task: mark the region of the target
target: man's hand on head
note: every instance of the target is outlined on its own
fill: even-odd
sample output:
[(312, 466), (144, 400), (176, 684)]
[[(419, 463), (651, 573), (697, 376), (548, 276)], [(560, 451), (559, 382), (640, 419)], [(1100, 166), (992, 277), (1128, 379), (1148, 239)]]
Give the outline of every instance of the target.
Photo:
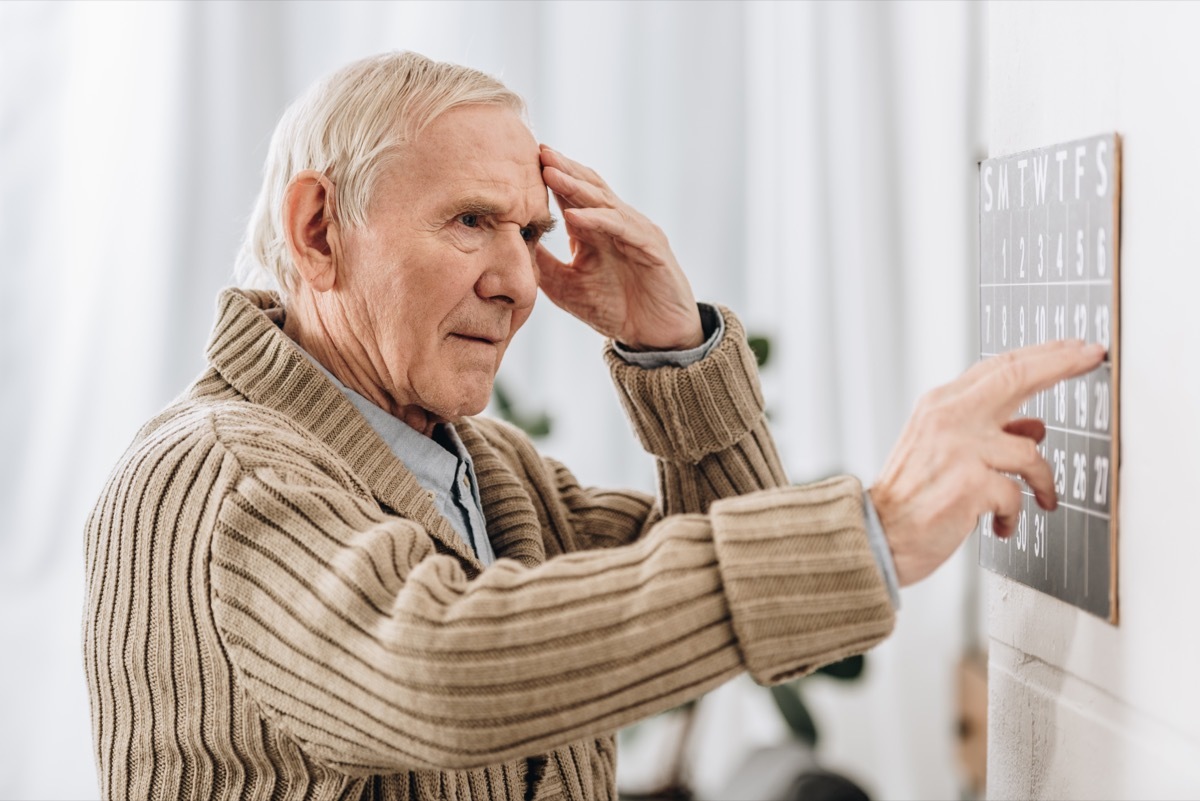
[(704, 340), (699, 312), (688, 281), (673, 254), (664, 233), (646, 217), (622, 201), (594, 171), (543, 145), (541, 149), (542, 175), (562, 211), (572, 253), (570, 262), (561, 261), (542, 245), (536, 249), (541, 288), (552, 301), (605, 336), (613, 338), (633, 350), (683, 350), (699, 346)]
[(1046, 433), (1041, 420), (1011, 418), (1021, 402), (1030, 395), (1098, 367), (1104, 356), (1104, 349), (1075, 340), (1056, 341), (1007, 353), (979, 362), (954, 381), (924, 395), (899, 438), (878, 481), (869, 491), (894, 556), (898, 580), (902, 587), (922, 579), (944, 562), (970, 533), (980, 515), (990, 511), (995, 514), (994, 530), (1001, 538), (1012, 533), (1021, 504), (1021, 488), (1004, 473), (1021, 476), (1043, 508), (1054, 509), (1058, 502), (1051, 469), (1036, 447)]

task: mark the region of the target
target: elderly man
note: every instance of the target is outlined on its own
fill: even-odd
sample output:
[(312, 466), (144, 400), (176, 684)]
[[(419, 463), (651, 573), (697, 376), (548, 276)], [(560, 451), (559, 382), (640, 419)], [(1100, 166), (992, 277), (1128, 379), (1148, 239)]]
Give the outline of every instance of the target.
[[(779, 682), (872, 646), (888, 634), (895, 618), (888, 585), (916, 582), (948, 557), (983, 512), (993, 511), (1003, 536), (1019, 507), (1019, 486), (1001, 472), (1021, 474), (1047, 507), (1056, 502), (1050, 471), (1035, 449), (1040, 424), (1008, 421), (1023, 396), (1097, 365), (1101, 351), (1061, 342), (982, 364), (925, 398), (869, 495), (850, 476), (789, 488), (765, 423), (753, 359), (733, 313), (697, 303), (660, 230), (617, 198), (594, 172), (534, 141), (516, 95), (477, 71), (394, 53), (351, 65), (316, 86), (287, 111), (274, 137), (243, 257), (274, 274), (282, 292), (231, 290), (222, 293), (205, 371), (178, 400), (144, 427), (114, 472), (88, 524), (85, 652), (98, 763), (105, 797), (170, 798), (614, 799), (614, 730), (703, 693), (745, 670), (761, 683)], [(539, 285), (550, 299), (611, 339), (604, 356), (639, 439), (658, 464), (659, 497), (586, 488), (510, 426), (480, 418), (506, 346), (531, 312)], [(561, 207), (573, 258), (562, 263), (538, 242), (552, 224), (547, 187)]]

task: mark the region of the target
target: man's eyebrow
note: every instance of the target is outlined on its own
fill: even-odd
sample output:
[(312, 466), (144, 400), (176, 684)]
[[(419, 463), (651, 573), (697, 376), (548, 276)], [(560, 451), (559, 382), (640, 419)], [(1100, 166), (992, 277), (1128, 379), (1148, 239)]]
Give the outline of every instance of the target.
[(549, 216), (544, 216), (530, 222), (530, 226), (534, 227), (538, 232), (539, 236), (544, 236), (548, 234), (556, 228), (558, 223), (557, 217)]
[(446, 205), (455, 215), (466, 214), (474, 214), (482, 216), (497, 216), (503, 211), (498, 204), (481, 197), (469, 197), (458, 199)]

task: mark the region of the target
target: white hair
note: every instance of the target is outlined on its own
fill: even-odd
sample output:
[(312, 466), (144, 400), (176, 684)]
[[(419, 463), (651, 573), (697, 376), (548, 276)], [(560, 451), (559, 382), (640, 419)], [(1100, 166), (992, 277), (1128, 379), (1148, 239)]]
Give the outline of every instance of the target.
[(236, 278), (243, 286), (275, 287), (285, 297), (297, 288), (297, 274), (288, 251), (283, 218), (283, 197), (290, 180), (302, 170), (316, 170), (327, 176), (336, 188), (332, 208), (335, 221), (347, 227), (364, 227), (375, 184), (385, 163), (402, 145), (415, 139), (426, 126), (450, 109), (466, 104), (495, 104), (505, 106), (524, 116), (525, 106), (521, 97), (492, 77), (474, 69), (433, 60), (413, 52), (393, 52), (355, 61), (312, 86), (286, 109), (272, 135), (262, 183), (236, 262)]

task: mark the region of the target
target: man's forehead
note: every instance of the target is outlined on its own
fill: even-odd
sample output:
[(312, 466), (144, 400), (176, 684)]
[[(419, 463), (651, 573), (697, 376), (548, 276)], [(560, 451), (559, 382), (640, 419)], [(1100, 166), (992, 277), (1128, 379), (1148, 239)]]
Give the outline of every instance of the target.
[(506, 163), (517, 168), (540, 169), (539, 147), (536, 139), (520, 117), (514, 112), (503, 107), (475, 105), (451, 109), (432, 121), (405, 149), (421, 159), (436, 158), (442, 155), (453, 155), (458, 162), (472, 161)]
[(509, 213), (544, 216), (549, 216), (548, 191), (538, 170), (532, 178), (518, 181), (494, 179), (484, 175), (473, 176), (468, 173), (453, 177), (446, 175), (446, 180), (436, 182), (436, 186), (431, 186), (430, 200), (449, 211), (453, 212), (455, 206), (470, 206), (477, 211), (502, 214)]
[(515, 113), (502, 107), (481, 107), (453, 109), (434, 121), (417, 139), (403, 148), (398, 178), (419, 186), (422, 193), (436, 196), (437, 203), (447, 201), (454, 197), (475, 197), (498, 206), (535, 206), (544, 211), (548, 209), (547, 190), (542, 178), (539, 147), (532, 134)]

